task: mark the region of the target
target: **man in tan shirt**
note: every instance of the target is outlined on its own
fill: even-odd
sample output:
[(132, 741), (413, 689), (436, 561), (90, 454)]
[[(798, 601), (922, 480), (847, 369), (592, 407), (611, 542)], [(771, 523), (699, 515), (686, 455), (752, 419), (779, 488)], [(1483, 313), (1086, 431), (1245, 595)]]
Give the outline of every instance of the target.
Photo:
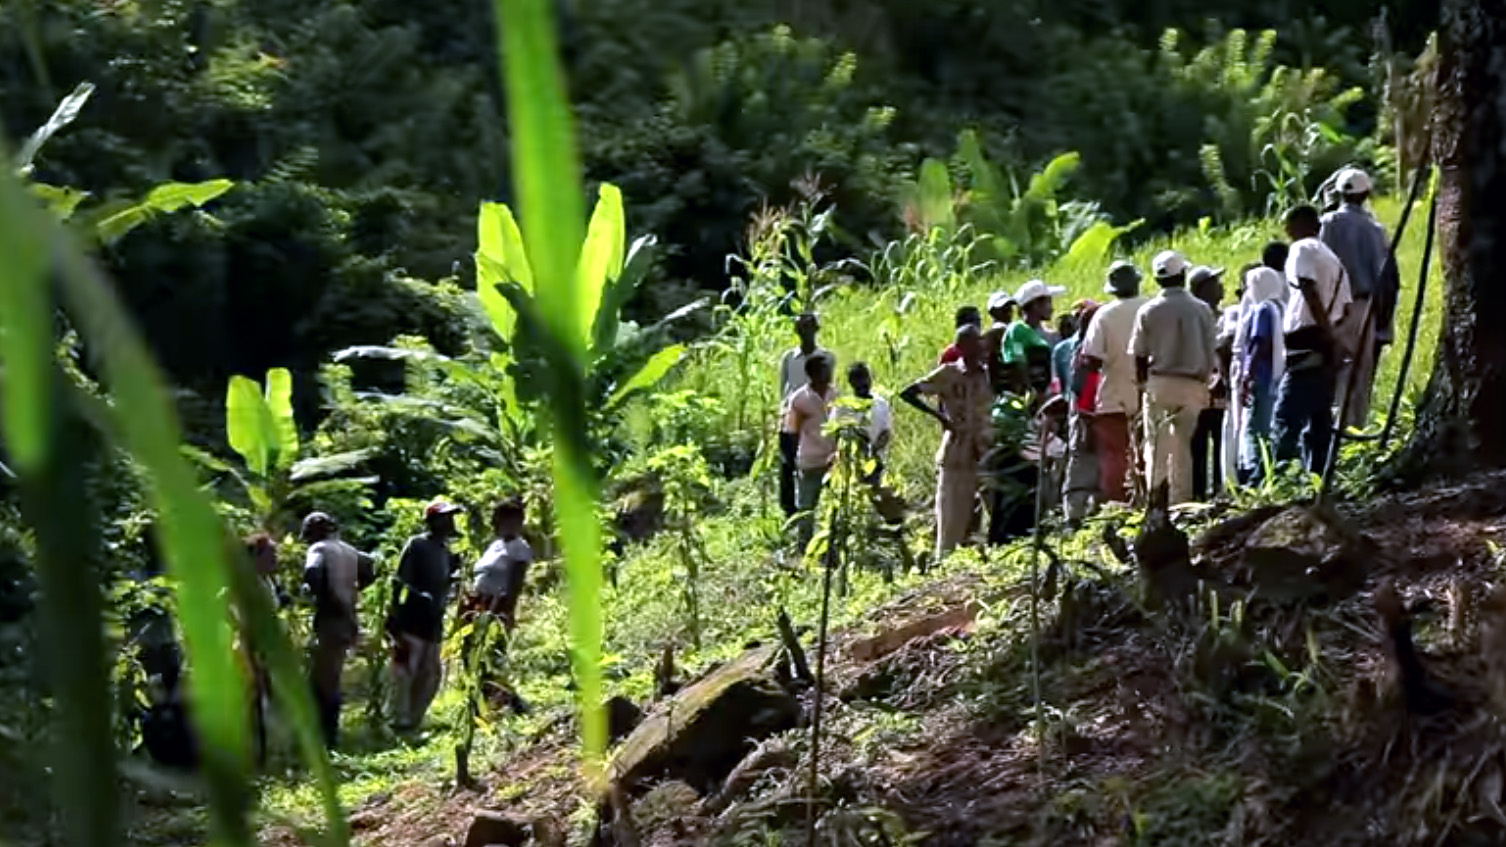
[[(942, 365), (901, 392), (900, 397), (910, 405), (934, 417), (943, 426), (944, 434), (937, 458), (938, 473), (936, 503), (937, 534), (935, 558), (938, 562), (966, 539), (979, 489), (979, 467), (992, 441), (991, 410), (993, 394), (986, 368), (982, 332), (976, 325), (958, 327), (954, 341), (962, 354), (959, 360)], [(928, 405), (922, 395), (938, 398), (939, 408)]]
[(1162, 291), (1138, 311), (1130, 342), (1130, 353), (1135, 357), (1137, 381), (1145, 395), (1146, 472), (1151, 491), (1169, 481), (1170, 503), (1184, 503), (1192, 499), (1192, 439), (1200, 414), (1209, 404), (1209, 383), (1215, 369), (1215, 320), (1211, 309), (1186, 290), (1189, 262), (1176, 251), (1164, 251), (1156, 256), (1152, 267)]

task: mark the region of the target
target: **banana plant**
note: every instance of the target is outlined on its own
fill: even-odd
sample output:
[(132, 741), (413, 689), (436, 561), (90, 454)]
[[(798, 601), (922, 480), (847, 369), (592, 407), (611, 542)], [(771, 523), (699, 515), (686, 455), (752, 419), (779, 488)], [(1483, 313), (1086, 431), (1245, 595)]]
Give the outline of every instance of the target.
[(337, 476), (353, 469), (370, 456), (370, 451), (355, 451), (298, 459), (301, 445), (292, 405), (292, 376), (286, 368), (272, 368), (266, 374), (265, 387), (242, 375), (232, 376), (228, 384), (225, 404), (227, 441), (243, 462), (239, 468), (202, 450), (185, 446), (184, 452), (212, 472), (228, 476), (243, 490), (260, 529), (276, 534), (279, 528), (291, 525), (289, 510), (294, 502), (314, 497), (323, 491), (369, 485), (376, 481), (376, 477), (352, 478)]
[[(621, 311), (635, 293), (650, 267), (656, 238), (644, 235), (628, 245), (622, 194), (613, 184), (602, 184), (575, 271), (577, 289), (581, 294), (570, 313), (538, 309), (533, 274), (517, 222), (506, 203), (483, 203), (478, 217), (477, 293), (493, 330), (508, 346), (497, 362), (520, 376), (537, 376), (536, 369), (550, 358), (540, 346), (546, 335), (569, 345), (570, 351), (587, 363), (587, 388), (594, 406), (608, 416), (634, 394), (654, 387), (686, 355), (685, 344), (656, 345), (658, 332), (641, 333), (635, 325), (621, 320)], [(702, 300), (668, 315), (656, 328), (683, 318), (705, 306)], [(548, 380), (524, 379), (526, 385), (544, 387)]]
[(72, 222), (85, 237), (98, 246), (112, 244), (134, 229), (159, 215), (178, 211), (188, 207), (199, 208), (232, 189), (236, 183), (226, 178), (193, 183), (170, 182), (157, 185), (140, 198), (115, 198), (81, 209), (92, 196), (89, 192), (70, 187), (54, 185), (33, 180), (35, 159), (47, 141), (77, 118), (96, 89), (91, 83), (83, 82), (59, 104), (47, 121), (26, 140), (16, 162), (17, 173), (28, 183), (29, 190), (60, 219)]

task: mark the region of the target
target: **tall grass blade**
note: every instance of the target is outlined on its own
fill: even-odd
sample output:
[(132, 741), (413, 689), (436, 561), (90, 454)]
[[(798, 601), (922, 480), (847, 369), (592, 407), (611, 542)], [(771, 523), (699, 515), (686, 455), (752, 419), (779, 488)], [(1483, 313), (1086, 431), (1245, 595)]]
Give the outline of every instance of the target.
[(4, 375), (5, 397), (3, 417), (7, 448), (20, 470), (36, 469), (46, 461), (53, 399), (51, 388), (52, 324), (48, 293), (46, 241), (31, 210), (36, 204), (21, 191), (6, 190), (0, 197), (0, 275), (0, 355), (6, 365)]
[(77, 415), (61, 413), (62, 380), (51, 357), (52, 327), (49, 291), (47, 226), (24, 189), (8, 171), (0, 174), (0, 276), (0, 352), (4, 366), (5, 431), (12, 455), (20, 468), (23, 516), (35, 531), (38, 577), (42, 592), (39, 606), (44, 664), (54, 705), (52, 786), (68, 845), (116, 844), (118, 833), (114, 752), (110, 729), (111, 713), (104, 648), (98, 569), (99, 556), (85, 475), (93, 442)]
[(599, 776), (605, 745), (605, 726), (601, 709), (601, 535), (596, 513), (599, 484), (594, 472), (585, 421), (584, 360), (587, 333), (579, 326), (581, 293), (576, 290), (574, 273), (582, 242), (584, 217), (580, 166), (558, 52), (554, 17), (556, 5), (546, 0), (495, 0), (494, 7), (512, 138), (511, 157), (527, 252), (532, 268), (541, 318), (554, 334), (551, 395), (557, 518), (567, 564), (572, 654), (582, 713), (582, 731), (589, 777)]

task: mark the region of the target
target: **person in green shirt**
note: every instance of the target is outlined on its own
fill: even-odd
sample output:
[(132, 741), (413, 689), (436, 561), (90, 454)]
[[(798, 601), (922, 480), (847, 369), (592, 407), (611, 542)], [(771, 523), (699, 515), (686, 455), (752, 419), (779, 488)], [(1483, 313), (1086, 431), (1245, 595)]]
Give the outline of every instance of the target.
[(1028, 376), (1029, 388), (1043, 395), (1049, 388), (1051, 381), (1051, 341), (1047, 327), (1053, 311), (1053, 298), (1065, 292), (1064, 287), (1050, 286), (1039, 280), (1030, 280), (1014, 295), (1021, 308), (1021, 319), (1010, 325), (1004, 336), (1001, 352), (1005, 363), (1024, 368)]

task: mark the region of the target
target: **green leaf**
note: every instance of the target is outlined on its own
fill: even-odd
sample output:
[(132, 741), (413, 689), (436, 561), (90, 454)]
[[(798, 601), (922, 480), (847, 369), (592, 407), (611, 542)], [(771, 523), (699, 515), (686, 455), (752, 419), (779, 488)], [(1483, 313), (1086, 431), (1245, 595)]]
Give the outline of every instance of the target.
[(928, 231), (938, 227), (949, 230), (956, 226), (954, 207), (953, 187), (945, 162), (929, 157), (922, 164), (916, 188), (915, 204), (923, 227)]
[(1075, 267), (1086, 267), (1100, 265), (1119, 238), (1143, 224), (1143, 220), (1138, 220), (1126, 226), (1116, 227), (1105, 221), (1100, 220), (1095, 222), (1073, 241), (1064, 259), (1065, 265)]
[(483, 203), (478, 214), (478, 247), (475, 257), (477, 268), (477, 294), (494, 329), (500, 337), (511, 343), (517, 316), (508, 302), (497, 290), (498, 285), (508, 282), (516, 283), (526, 292), (533, 292), (533, 275), (518, 225), (509, 207), (500, 203)]
[(268, 370), (266, 377), (265, 404), (271, 418), (272, 428), (267, 440), (275, 455), (275, 468), (288, 469), (296, 461), (300, 443), (292, 406), (292, 375), (286, 368), (274, 368)]
[(657, 238), (651, 234), (636, 238), (629, 249), (620, 276), (608, 285), (601, 304), (596, 313), (592, 345), (592, 359), (599, 358), (616, 345), (621, 311), (633, 297), (652, 265)]
[(571, 650), (579, 699), (587, 776), (593, 782), (601, 780), (607, 731), (602, 710), (601, 528), (596, 513), (599, 490), (585, 422), (584, 334), (576, 331), (578, 311), (574, 277), (583, 235), (581, 171), (555, 31), (556, 5), (550, 0), (494, 0), (494, 16), (511, 132), (511, 162), (524, 225), (524, 240), (534, 275), (535, 292), (542, 319), (552, 328), (552, 344), (574, 351), (575, 356), (548, 355), (555, 384), (550, 394), (556, 513), (566, 561)]
[(69, 187), (61, 187), (33, 181), (28, 185), (33, 195), (45, 203), (51, 212), (62, 220), (67, 220), (72, 216), (81, 202), (90, 196), (89, 192)]
[(370, 449), (363, 449), (338, 453), (302, 460), (293, 465), (290, 475), (291, 482), (300, 482), (347, 472), (355, 468), (373, 456), (375, 451)]
[(603, 183), (600, 188), (598, 201), (592, 215), (578, 261), (575, 280), (579, 326), (583, 334), (582, 349), (589, 349), (594, 339), (594, 329), (599, 318), (598, 310), (602, 305), (612, 306), (610, 299), (603, 296), (608, 286), (620, 279), (623, 269), (625, 234), (625, 222), (622, 198), (619, 189), (609, 183)]
[(250, 797), (246, 779), (250, 764), (245, 715), (248, 694), (230, 631), (232, 577), (223, 524), (208, 499), (200, 492), (195, 474), (179, 452), (182, 439), (165, 383), (127, 316), (129, 311), (87, 261), (72, 250), (60, 250), (63, 288), (77, 326), (111, 396), (113, 430), (119, 446), (129, 452), (143, 468), (150, 499), (160, 518), (156, 525), (159, 547), (177, 584), (178, 614), (193, 669), (188, 676), (190, 699), (210, 799), (212, 840), (232, 844), (248, 844), (247, 815)]
[(169, 183), (155, 187), (140, 201), (113, 212), (94, 222), (93, 227), (96, 236), (102, 243), (112, 243), (158, 214), (175, 212), (188, 206), (200, 207), (222, 195), (234, 187), (234, 182), (226, 178), (197, 183)]
[(53, 325), (47, 276), (49, 237), (41, 227), (32, 200), (20, 191), (6, 191), (0, 198), (0, 312), (0, 361), (5, 362), (3, 421), (7, 447), (22, 472), (39, 467), (46, 461), (53, 397), (50, 387), (53, 351)]
[(227, 439), (231, 447), (242, 457), (248, 469), (258, 476), (265, 478), (272, 446), (267, 437), (268, 431), (264, 423), (270, 414), (259, 385), (246, 377), (235, 375), (230, 378), (227, 388), (226, 405), (226, 419)]
[(608, 400), (606, 405), (609, 409), (617, 406), (633, 393), (653, 387), (667, 375), (669, 371), (683, 359), (687, 348), (682, 344), (676, 344), (658, 351), (631, 377), (616, 388)]
[(95, 90), (95, 86), (87, 81), (81, 83), (66, 97), (61, 101), (47, 121), (32, 134), (23, 145), (18, 157), (17, 168), (23, 174), (30, 174), (36, 156), (47, 141), (59, 131), (75, 120)]

